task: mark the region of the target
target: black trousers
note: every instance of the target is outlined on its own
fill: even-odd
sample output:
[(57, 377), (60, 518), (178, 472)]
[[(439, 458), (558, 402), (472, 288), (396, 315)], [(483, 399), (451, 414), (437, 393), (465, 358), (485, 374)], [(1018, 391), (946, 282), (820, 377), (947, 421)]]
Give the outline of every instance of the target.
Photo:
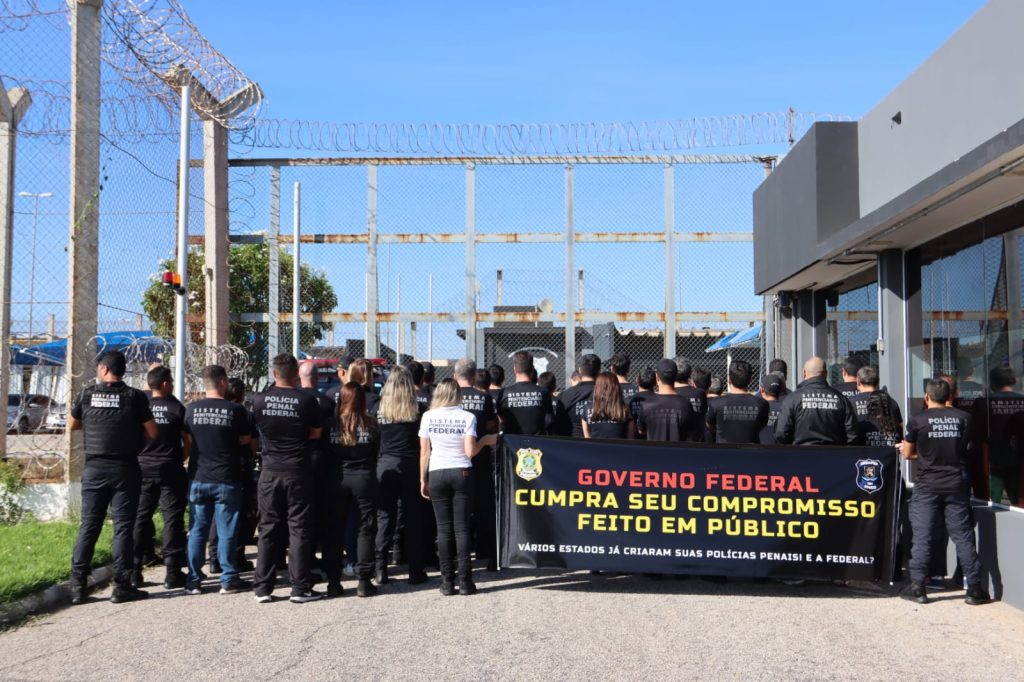
[(473, 487), (471, 468), (439, 469), (429, 472), (428, 485), (437, 525), (437, 543), (442, 577), (447, 580), (454, 580), (457, 571), (460, 580), (470, 580), (472, 575), (471, 554), (471, 526)]
[(378, 484), (375, 473), (372, 469), (360, 470), (349, 470), (342, 472), (336, 487), (337, 494), (331, 496), (327, 513), (330, 522), (323, 540), (324, 568), (328, 584), (339, 584), (342, 576), (342, 552), (345, 530), (350, 515), (355, 508), (357, 516), (357, 546), (355, 567), (357, 577), (361, 579), (371, 579), (373, 575), (375, 550), (374, 545), (377, 532)]
[(102, 530), (109, 506), (114, 528), (112, 548), (115, 584), (122, 587), (130, 586), (134, 563), (133, 537), (140, 493), (141, 473), (137, 465), (97, 465), (86, 463), (82, 479), (82, 509), (81, 522), (73, 552), (71, 570), (73, 582), (84, 585), (90, 573), (96, 543)]
[(293, 595), (311, 590), (313, 585), (312, 572), (313, 546), (315, 527), (313, 512), (314, 480), (310, 472), (296, 473), (271, 472), (264, 470), (261, 474), (257, 487), (257, 497), (260, 514), (257, 560), (254, 576), (254, 592), (260, 596), (271, 594), (276, 584), (276, 573), (285, 543), (289, 549), (287, 562)]
[(380, 459), (377, 472), (379, 487), (379, 508), (377, 516), (376, 565), (379, 569), (387, 566), (387, 557), (396, 539), (399, 503), (404, 511), (405, 530), (401, 537), (402, 545), (410, 576), (424, 572), (427, 553), (427, 546), (430, 536), (425, 524), (426, 516), (429, 512), (420, 494), (419, 475), (419, 464), (417, 458), (405, 458), (386, 456)]
[(928, 575), (933, 554), (944, 551), (944, 545), (934, 546), (934, 530), (943, 525), (956, 547), (958, 559), (968, 586), (979, 587), (981, 582), (980, 569), (972, 520), (970, 493), (966, 483), (962, 490), (956, 493), (940, 493), (924, 490), (919, 486), (914, 487), (909, 506), (910, 519), (913, 535), (910, 564), (911, 580), (924, 583)]
[(150, 559), (155, 556), (155, 528), (152, 518), (158, 507), (164, 522), (162, 545), (163, 563), (169, 569), (176, 570), (186, 566), (186, 534), (184, 515), (187, 504), (188, 480), (184, 466), (169, 465), (157, 472), (143, 473), (133, 538), (134, 544), (134, 565), (138, 570)]
[(497, 558), (496, 543), (496, 494), (492, 448), (485, 448), (473, 460), (473, 544), (476, 558), (486, 560), (489, 565), (495, 563)]
[[(241, 564), (246, 558), (246, 545), (250, 544), (257, 528), (259, 515), (256, 497), (256, 481), (252, 470), (247, 470), (242, 473), (240, 514), (235, 537), (237, 550), (236, 566)], [(208, 563), (219, 563), (218, 554), (218, 547), (219, 543), (217, 525), (213, 523), (208, 538)]]

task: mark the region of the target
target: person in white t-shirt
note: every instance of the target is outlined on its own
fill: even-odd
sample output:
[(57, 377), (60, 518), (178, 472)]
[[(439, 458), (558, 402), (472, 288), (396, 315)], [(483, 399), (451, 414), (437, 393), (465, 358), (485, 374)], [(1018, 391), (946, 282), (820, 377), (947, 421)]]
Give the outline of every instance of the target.
[(456, 594), (454, 582), (457, 568), (460, 594), (469, 595), (476, 593), (471, 566), (472, 460), (483, 448), (495, 445), (497, 438), (495, 433), (476, 439), (476, 419), (473, 414), (462, 409), (458, 383), (452, 379), (444, 379), (435, 387), (429, 410), (423, 415), (419, 431), (420, 455), (421, 495), (432, 502), (436, 519), (438, 551), (442, 576), (441, 594), (448, 596)]

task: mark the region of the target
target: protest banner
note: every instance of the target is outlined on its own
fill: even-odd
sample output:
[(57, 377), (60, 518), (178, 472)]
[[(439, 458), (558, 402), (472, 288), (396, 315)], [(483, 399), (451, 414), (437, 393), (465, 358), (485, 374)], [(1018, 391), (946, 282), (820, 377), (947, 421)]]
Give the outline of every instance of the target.
[(505, 435), (498, 451), (500, 560), (503, 567), (717, 575), (752, 577), (891, 580), (901, 482), (897, 451), (890, 448), (840, 447), (732, 446), (589, 440)]

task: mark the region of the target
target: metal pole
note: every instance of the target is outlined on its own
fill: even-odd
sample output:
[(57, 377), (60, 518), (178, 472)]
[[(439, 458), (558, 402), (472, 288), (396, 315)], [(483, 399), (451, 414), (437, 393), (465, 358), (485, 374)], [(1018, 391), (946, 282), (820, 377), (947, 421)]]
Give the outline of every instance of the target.
[(582, 268), (578, 270), (577, 287), (577, 309), (581, 311), (585, 310), (584, 301), (584, 271)]
[(377, 172), (378, 167), (374, 164), (368, 164), (367, 169), (367, 222), (368, 244), (367, 277), (368, 284), (367, 291), (367, 322), (365, 346), (365, 356), (371, 358), (380, 357), (378, 317), (379, 306), (378, 275), (377, 194), (378, 193)]
[(191, 91), (191, 85), (186, 82), (181, 88), (178, 206), (177, 243), (177, 270), (181, 277), (181, 287), (186, 293), (177, 295), (175, 302), (175, 392), (179, 400), (185, 401), (186, 391), (186, 357), (188, 298), (188, 273), (187, 269), (188, 245), (189, 184)]
[(268, 341), (267, 347), (268, 357), (268, 376), (273, 358), (278, 354), (280, 331), (279, 322), (280, 300), (280, 244), (279, 240), (280, 226), (280, 184), (281, 174), (279, 166), (272, 166), (270, 170), (268, 257)]
[(29, 300), (28, 344), (33, 344), (34, 308), (34, 293), (36, 254), (37, 225), (38, 219), (39, 195), (34, 195), (34, 200), (33, 223), (32, 233), (30, 263)]
[(503, 290), (503, 270), (498, 268), (496, 276), (496, 307), (502, 306)]
[(475, 251), (476, 245), (475, 222), (475, 165), (467, 164), (465, 174), (465, 299), (466, 311), (465, 318), (466, 338), (466, 356), (476, 359), (477, 351), (476, 292)]
[(301, 325), (300, 319), (301, 315), (301, 301), (300, 296), (301, 290), (300, 227), (300, 211), (301, 191), (299, 182), (295, 182), (293, 200), (293, 263), (292, 308), (292, 355), (298, 357), (299, 353)]
[[(427, 357), (428, 361), (433, 361), (433, 322), (429, 320), (427, 327)], [(433, 305), (432, 301), (433, 295), (433, 278), (432, 273), (428, 273), (428, 312), (433, 313)]]
[(398, 314), (398, 322), (396, 356), (396, 362), (402, 362), (401, 357), (405, 351), (405, 324), (401, 317), (401, 273), (397, 274), (396, 289), (396, 311)]
[(564, 173), (565, 191), (565, 223), (564, 246), (565, 253), (564, 294), (566, 312), (565, 319), (565, 385), (568, 386), (575, 367), (576, 344), (575, 339), (575, 312), (573, 290), (574, 283), (573, 276), (575, 268), (574, 255), (575, 232), (574, 225), (574, 175), (573, 166), (566, 164)]
[(674, 166), (667, 163), (664, 167), (663, 188), (665, 251), (664, 290), (665, 321), (664, 332), (663, 357), (673, 359), (676, 355), (676, 324), (675, 277), (675, 248), (674, 231), (675, 227), (674, 192)]

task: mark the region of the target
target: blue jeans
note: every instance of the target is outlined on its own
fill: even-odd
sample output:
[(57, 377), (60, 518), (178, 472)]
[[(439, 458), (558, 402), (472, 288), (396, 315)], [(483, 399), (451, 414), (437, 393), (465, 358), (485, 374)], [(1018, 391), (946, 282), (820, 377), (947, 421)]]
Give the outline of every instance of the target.
[(238, 579), (238, 570), (236, 566), (236, 530), (239, 522), (242, 493), (240, 484), (219, 484), (194, 481), (191, 485), (189, 494), (190, 526), (188, 538), (188, 582), (191, 586), (200, 583), (205, 576), (202, 571), (206, 556), (206, 545), (212, 523), (216, 523), (218, 536), (218, 555), (222, 570), (219, 582), (226, 584)]

